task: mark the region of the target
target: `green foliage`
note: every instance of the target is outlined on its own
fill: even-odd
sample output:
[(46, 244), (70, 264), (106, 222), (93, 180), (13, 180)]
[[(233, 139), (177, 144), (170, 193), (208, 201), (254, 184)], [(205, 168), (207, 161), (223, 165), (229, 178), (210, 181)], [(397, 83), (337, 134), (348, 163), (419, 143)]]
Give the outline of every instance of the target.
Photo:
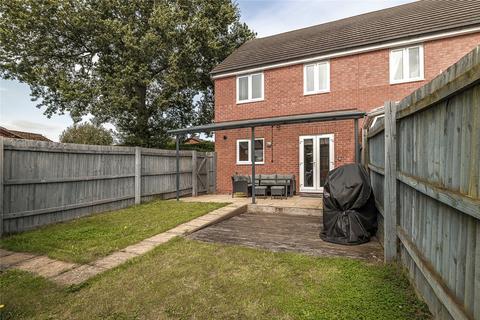
[(116, 126), (122, 144), (152, 147), (161, 147), (169, 141), (165, 130), (191, 125), (211, 122), (213, 115), (213, 87), (209, 72), (236, 48), (254, 36), (247, 26), (239, 21), (239, 10), (231, 0), (159, 0), (155, 1), (139, 0), (124, 1), (114, 0), (55, 0), (49, 1), (27, 0), (0, 0), (0, 73), (1, 77), (17, 79), (30, 85), (32, 97), (48, 116), (69, 111), (74, 119), (89, 113), (95, 117), (95, 123), (110, 122)]
[(112, 135), (110, 131), (100, 126), (88, 123), (81, 124), (75, 124), (68, 128), (64, 130), (60, 136), (60, 142), (65, 143), (87, 144), (94, 145), (110, 145), (113, 143), (113, 139)]
[(205, 243), (178, 238), (166, 243), (146, 254), (92, 279), (77, 290), (62, 288), (45, 279), (34, 277), (30, 274), (17, 271), (7, 271), (0, 275), (0, 286), (2, 290), (2, 302), (6, 305), (0, 317), (47, 319), (286, 319), (310, 319), (314, 320), (331, 319), (430, 319), (428, 308), (419, 301), (404, 275), (396, 268), (390, 265), (374, 264), (348, 259), (321, 258), (292, 253), (277, 253), (235, 246)]
[[(179, 147), (180, 150), (194, 150), (202, 152), (211, 152), (215, 151), (215, 146), (214, 142), (210, 141), (205, 141), (195, 144), (187, 144), (181, 143)], [(176, 142), (174, 141), (170, 141), (164, 147), (164, 149), (176, 150)]]
[(47, 255), (52, 258), (79, 263), (87, 263), (138, 242), (144, 239), (170, 229), (174, 227), (225, 205), (221, 203), (201, 203), (166, 201), (153, 201), (148, 203), (119, 210), (95, 215), (60, 224), (51, 225), (41, 229), (5, 237), (0, 240), (0, 247), (21, 252), (30, 252)]

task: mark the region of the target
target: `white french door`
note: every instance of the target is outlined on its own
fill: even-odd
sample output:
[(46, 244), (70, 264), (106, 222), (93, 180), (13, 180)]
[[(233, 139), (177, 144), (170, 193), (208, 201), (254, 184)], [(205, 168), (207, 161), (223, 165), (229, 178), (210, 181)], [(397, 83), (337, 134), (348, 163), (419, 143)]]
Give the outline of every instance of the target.
[(300, 136), (299, 146), (300, 182), (300, 192), (315, 192), (313, 193), (323, 192), (323, 187), (329, 171), (334, 168), (334, 134), (321, 134), (323, 135), (305, 136)]

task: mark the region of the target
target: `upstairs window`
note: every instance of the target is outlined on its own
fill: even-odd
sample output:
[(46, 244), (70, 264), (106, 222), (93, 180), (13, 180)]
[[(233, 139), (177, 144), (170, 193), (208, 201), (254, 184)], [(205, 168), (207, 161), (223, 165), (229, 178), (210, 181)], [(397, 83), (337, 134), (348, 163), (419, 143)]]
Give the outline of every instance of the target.
[(405, 48), (391, 50), (390, 55), (390, 83), (392, 84), (399, 83), (422, 80), (424, 79), (424, 67), (423, 50), (423, 46), (419, 45)]
[(329, 92), (330, 88), (330, 69), (328, 60), (326, 61), (317, 63), (304, 65), (304, 95), (311, 94), (322, 93)]
[(263, 73), (259, 73), (255, 74), (245, 75), (237, 77), (237, 94), (236, 92), (237, 99), (237, 103), (241, 103), (259, 101), (263, 100), (264, 94)]
[[(244, 139), (246, 140), (237, 140), (237, 164), (251, 164), (251, 140)], [(264, 164), (264, 138), (260, 138), (255, 140), (255, 164)]]

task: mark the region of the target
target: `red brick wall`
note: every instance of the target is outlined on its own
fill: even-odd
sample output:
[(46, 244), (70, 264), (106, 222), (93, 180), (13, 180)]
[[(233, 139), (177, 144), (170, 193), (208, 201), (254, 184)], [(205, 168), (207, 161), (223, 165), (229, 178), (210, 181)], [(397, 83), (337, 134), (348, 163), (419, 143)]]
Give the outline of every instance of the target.
[[(384, 101), (391, 100), (398, 101), (432, 79), (467, 53), (480, 43), (480, 33), (433, 41), (423, 43), (424, 47), (425, 81), (419, 81), (393, 85), (389, 85), (389, 49), (338, 58), (330, 59), (330, 93), (303, 96), (303, 64), (264, 71), (264, 101), (252, 103), (236, 104), (235, 89), (235, 77), (222, 78), (215, 80), (215, 122), (317, 112), (347, 109), (358, 109), (367, 111), (383, 105)], [(353, 120), (348, 121), (326, 122), (311, 124), (273, 127), (273, 147), (265, 147), (265, 164), (257, 166), (257, 173), (295, 173), (298, 187), (299, 136), (312, 134), (331, 133), (335, 134), (335, 166), (354, 161)], [(236, 140), (249, 138), (251, 132), (246, 129), (222, 131), (216, 133), (217, 171), (217, 190), (221, 193), (231, 192), (231, 175), (236, 172), (245, 174), (250, 172), (250, 165), (236, 165)], [(256, 129), (256, 136), (265, 138), (265, 143), (272, 141), (272, 127)]]

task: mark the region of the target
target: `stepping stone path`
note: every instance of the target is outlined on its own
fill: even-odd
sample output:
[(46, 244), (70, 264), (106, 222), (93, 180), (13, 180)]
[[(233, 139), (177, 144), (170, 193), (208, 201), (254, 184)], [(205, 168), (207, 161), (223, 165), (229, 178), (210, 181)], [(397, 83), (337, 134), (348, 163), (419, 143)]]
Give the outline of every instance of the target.
[(208, 226), (227, 219), (247, 211), (247, 205), (235, 204), (231, 204), (213, 211), (205, 215), (179, 225), (174, 228), (146, 239), (100, 259), (84, 265), (72, 263), (51, 259), (45, 256), (26, 253), (14, 252), (0, 249), (0, 271), (10, 269), (17, 269), (30, 272), (49, 279), (59, 284), (68, 286), (79, 284), (100, 273), (118, 266), (130, 259), (142, 255), (160, 245), (167, 242), (175, 237), (187, 235)]

